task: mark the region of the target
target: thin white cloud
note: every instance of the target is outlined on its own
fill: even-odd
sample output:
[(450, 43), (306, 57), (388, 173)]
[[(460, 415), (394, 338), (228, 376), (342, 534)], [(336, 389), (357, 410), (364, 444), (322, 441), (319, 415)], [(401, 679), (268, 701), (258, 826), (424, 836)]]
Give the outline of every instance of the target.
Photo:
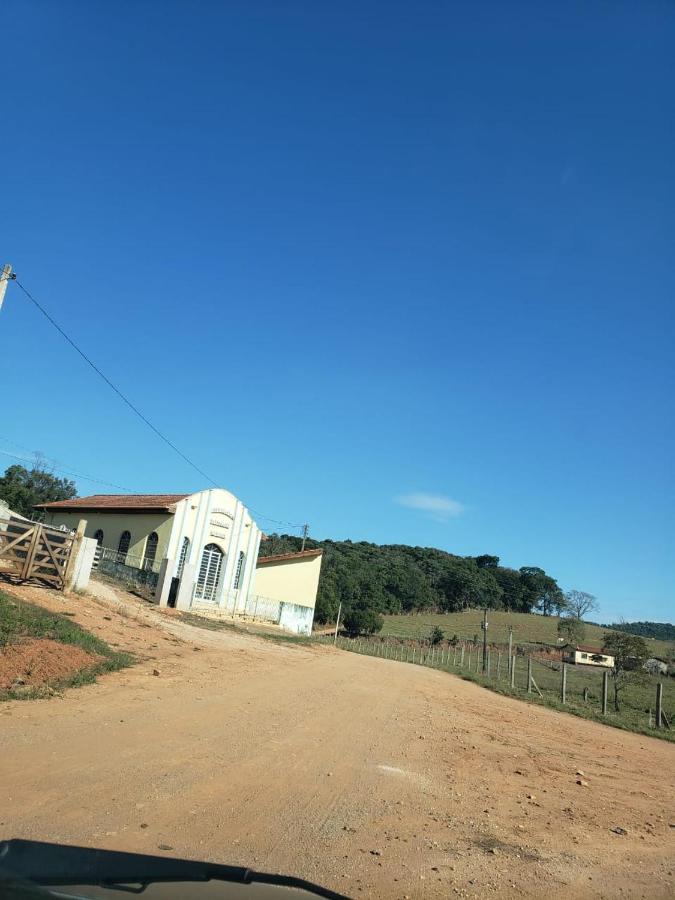
[(442, 495), (418, 492), (397, 496), (394, 502), (404, 507), (421, 511), (434, 520), (444, 522), (451, 518), (455, 518), (463, 513), (466, 508), (462, 503)]

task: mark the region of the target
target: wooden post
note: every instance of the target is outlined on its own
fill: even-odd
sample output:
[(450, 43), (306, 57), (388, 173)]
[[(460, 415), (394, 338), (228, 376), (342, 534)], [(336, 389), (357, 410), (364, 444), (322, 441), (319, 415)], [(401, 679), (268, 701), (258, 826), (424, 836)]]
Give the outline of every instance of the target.
[(336, 621), (335, 630), (334, 640), (334, 644), (337, 644), (337, 640), (340, 620), (342, 603), (340, 601), (339, 606), (338, 613)]
[(465, 647), (463, 643), (461, 649), (460, 663), (460, 667), (463, 668), (464, 665)]
[(659, 682), (656, 687), (656, 700), (655, 723), (656, 728), (659, 729), (663, 727), (662, 714), (662, 696), (663, 686), (661, 682)]
[(509, 627), (509, 639), (508, 646), (509, 654), (508, 658), (509, 662), (509, 675), (510, 675), (513, 656), (512, 643), (513, 645), (513, 627), (511, 624)]
[(491, 673), (491, 654), (489, 649), (488, 648), (487, 658), (487, 662), (486, 673), (487, 677), (490, 677)]
[[(63, 591), (71, 590), (75, 579), (75, 567), (85, 533), (87, 520), (81, 519), (78, 523), (74, 538), (70, 548), (70, 554), (63, 573)], [(41, 526), (36, 526), (36, 532), (38, 536), (41, 531)]]
[(483, 651), (482, 666), (483, 674), (487, 674), (487, 639), (488, 629), (487, 608), (485, 608), (483, 618)]
[(527, 690), (528, 694), (532, 694), (532, 661), (531, 657), (528, 657), (527, 674)]
[(510, 687), (513, 689), (515, 686), (515, 680), (516, 658), (514, 654), (511, 658), (510, 667)]
[(453, 660), (453, 666), (456, 666), (457, 658), (457, 645), (456, 643), (454, 647)]
[(608, 694), (608, 682), (609, 674), (607, 670), (603, 671), (602, 694), (602, 715), (607, 716)]
[(412, 664), (416, 663), (415, 662), (415, 648), (413, 645), (412, 652)]
[(468, 665), (469, 673), (471, 670), (471, 663), (472, 649), (472, 645), (469, 645), (468, 661)]
[(566, 704), (566, 697), (567, 675), (567, 664), (562, 662), (561, 677), (561, 700), (562, 704)]

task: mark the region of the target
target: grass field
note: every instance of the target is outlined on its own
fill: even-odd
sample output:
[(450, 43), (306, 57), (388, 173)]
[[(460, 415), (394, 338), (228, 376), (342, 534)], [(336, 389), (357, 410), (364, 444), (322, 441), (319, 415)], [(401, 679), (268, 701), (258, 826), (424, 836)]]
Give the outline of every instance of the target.
[[(482, 641), (481, 625), (483, 614), (482, 610), (475, 609), (456, 613), (385, 616), (381, 635), (426, 640), (434, 626), (440, 626), (447, 639), (456, 635), (461, 639), (472, 640), (477, 634)], [(556, 645), (559, 618), (505, 611), (488, 611), (488, 635), (491, 643), (508, 644), (509, 625), (513, 626), (514, 645), (523, 645), (537, 643)], [(654, 655), (668, 657), (675, 655), (675, 643), (646, 638), (646, 642)], [(606, 629), (587, 624), (583, 643), (601, 646)]]
[(100, 674), (125, 667), (134, 661), (130, 654), (113, 650), (109, 645), (71, 620), (68, 616), (52, 612), (0, 591), (0, 653), (3, 647), (30, 638), (46, 638), (63, 644), (76, 646), (102, 659), (96, 665), (76, 672), (68, 678), (40, 687), (18, 691), (8, 690), (0, 691), (0, 700), (15, 699), (29, 699), (48, 695), (47, 688), (58, 690), (67, 687), (90, 683)]

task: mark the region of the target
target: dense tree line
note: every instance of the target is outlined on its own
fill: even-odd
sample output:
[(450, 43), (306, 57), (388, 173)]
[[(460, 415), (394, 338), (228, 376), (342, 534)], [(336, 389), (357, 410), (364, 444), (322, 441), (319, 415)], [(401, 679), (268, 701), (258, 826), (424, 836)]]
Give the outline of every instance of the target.
[[(517, 570), (501, 566), (498, 556), (459, 557), (438, 549), (400, 545), (378, 545), (366, 542), (307, 540), (306, 549), (322, 548), (324, 552), (316, 609), (316, 622), (334, 621), (341, 601), (345, 612), (355, 611), (351, 618), (371, 622), (373, 613), (415, 613), (425, 611), (451, 612), (473, 607), (485, 607), (523, 612), (538, 611), (546, 615), (558, 614), (566, 608), (566, 598), (554, 578), (538, 567), (523, 567)], [(301, 539), (294, 536), (272, 534), (262, 542), (260, 553), (265, 556), (301, 550)]]
[(74, 482), (64, 478), (59, 478), (43, 468), (38, 461), (31, 469), (17, 464), (8, 467), (0, 480), (0, 499), (4, 500), (12, 511), (30, 519), (39, 518), (39, 513), (34, 508), (35, 504), (71, 499), (78, 495)]
[(660, 623), (645, 621), (638, 622), (621, 622), (603, 626), (614, 630), (646, 637), (669, 641), (675, 641), (675, 625), (668, 623)]

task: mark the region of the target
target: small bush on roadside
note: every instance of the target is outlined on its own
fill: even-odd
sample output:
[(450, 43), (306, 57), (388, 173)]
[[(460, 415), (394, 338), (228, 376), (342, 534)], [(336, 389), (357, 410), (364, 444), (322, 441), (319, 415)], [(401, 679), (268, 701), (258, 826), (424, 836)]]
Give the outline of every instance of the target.
[(371, 635), (381, 630), (384, 624), (384, 620), (375, 609), (360, 604), (351, 608), (345, 615), (343, 621), (343, 626), (350, 637), (356, 637), (362, 635)]
[(437, 645), (441, 643), (444, 639), (444, 633), (443, 629), (438, 626), (434, 626), (431, 632), (430, 641), (432, 645)]

